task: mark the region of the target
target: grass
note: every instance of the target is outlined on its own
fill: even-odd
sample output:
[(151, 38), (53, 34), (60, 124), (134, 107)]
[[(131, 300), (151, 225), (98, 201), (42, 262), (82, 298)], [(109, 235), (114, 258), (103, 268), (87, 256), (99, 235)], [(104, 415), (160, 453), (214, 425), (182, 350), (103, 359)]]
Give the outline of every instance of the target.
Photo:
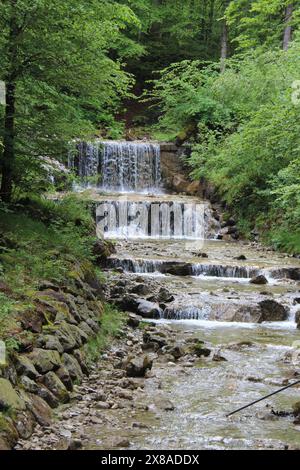
[(0, 207), (0, 276), (11, 288), (20, 293), (27, 293), (32, 289), (36, 288), (39, 282), (44, 279), (60, 282), (65, 278), (74, 263), (82, 261), (92, 261), (92, 244), (94, 239), (92, 235), (93, 221), (90, 213), (83, 208), (82, 203), (68, 199), (58, 203), (42, 200), (38, 203), (36, 199), (23, 206), (19, 206), (9, 213)]
[(112, 340), (120, 335), (120, 330), (125, 322), (125, 316), (117, 309), (115, 307), (105, 303), (103, 314), (101, 318), (101, 329), (97, 336), (90, 340), (86, 346), (86, 350), (89, 361), (93, 362), (98, 359), (100, 354), (105, 350)]

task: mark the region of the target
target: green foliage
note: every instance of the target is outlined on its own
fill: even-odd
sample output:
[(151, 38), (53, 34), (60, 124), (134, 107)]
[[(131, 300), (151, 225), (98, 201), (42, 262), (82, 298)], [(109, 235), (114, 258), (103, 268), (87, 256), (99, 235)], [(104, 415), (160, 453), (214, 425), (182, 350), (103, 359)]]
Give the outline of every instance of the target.
[(159, 122), (159, 129), (173, 131), (179, 133), (181, 129), (185, 128), (192, 124), (196, 125), (199, 121), (208, 126), (212, 124), (221, 126), (230, 119), (230, 113), (222, 104), (218, 102), (210, 92), (210, 89), (213, 84), (215, 79), (219, 76), (219, 66), (216, 64), (208, 64), (202, 61), (185, 61), (173, 64), (160, 72), (160, 79), (153, 82), (153, 88), (149, 94), (149, 100), (154, 102), (160, 108), (161, 114)]
[(100, 355), (112, 340), (118, 336), (121, 328), (124, 323), (125, 319), (123, 314), (114, 307), (108, 304), (104, 304), (104, 311), (102, 315), (100, 323), (101, 329), (97, 336), (89, 341), (86, 347), (87, 352), (89, 360), (93, 362), (98, 359), (99, 359)]
[[(141, 48), (133, 41), (124, 45), (125, 31), (128, 26), (138, 27), (140, 23), (133, 11), (127, 6), (110, 0), (92, 1), (67, 0), (63, 2), (56, 0), (3, 0), (0, 4), (0, 57), (1, 61), (0, 80), (16, 84), (16, 132), (15, 139), (16, 159), (13, 170), (14, 185), (18, 187), (30, 186), (42, 171), (40, 155), (65, 160), (67, 153), (67, 143), (74, 138), (90, 138), (99, 133), (117, 136), (122, 127), (113, 119), (124, 98), (130, 95), (130, 89), (133, 83), (133, 77), (124, 70), (123, 60), (133, 54), (136, 56), (141, 53)], [(4, 108), (0, 108), (0, 118), (3, 117)], [(12, 32), (10, 25), (14, 22), (16, 26)], [(0, 141), (4, 131), (0, 129)], [(36, 184), (35, 191), (42, 190)]]
[[(220, 74), (214, 65), (205, 65), (199, 61), (174, 64), (163, 71), (159, 80), (155, 83), (152, 95), (162, 110), (160, 125), (162, 129), (173, 129), (178, 131), (192, 125), (193, 131), (193, 150), (188, 162), (192, 168), (192, 176), (197, 179), (203, 176), (215, 185), (224, 201), (241, 222), (241, 228), (245, 234), (255, 226), (266, 233), (270, 231), (274, 236), (274, 242), (278, 246), (285, 246), (299, 250), (298, 235), (290, 236), (287, 244), (287, 233), (298, 229), (300, 217), (299, 181), (300, 159), (300, 134), (299, 105), (292, 99), (294, 83), (299, 80), (300, 60), (300, 42), (294, 41), (287, 53), (279, 50), (262, 52), (258, 50), (229, 60), (226, 71)], [(283, 233), (277, 238), (278, 225)]]
[(8, 218), (5, 211), (0, 210), (0, 231), (8, 242), (0, 252), (0, 262), (3, 267), (3, 274), (7, 283), (20, 293), (36, 287), (42, 278), (59, 282), (67, 276), (73, 265), (80, 261), (85, 262), (92, 261), (92, 247), (94, 239), (94, 223), (91, 216), (84, 203), (71, 198), (67, 198), (60, 202), (56, 202), (34, 199), (24, 202), (15, 208)]

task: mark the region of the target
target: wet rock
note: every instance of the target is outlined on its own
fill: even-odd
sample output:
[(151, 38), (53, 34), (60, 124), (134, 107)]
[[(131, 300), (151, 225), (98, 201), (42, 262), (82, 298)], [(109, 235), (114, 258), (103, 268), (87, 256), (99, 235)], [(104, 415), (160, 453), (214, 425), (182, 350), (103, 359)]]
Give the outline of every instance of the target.
[(43, 382), (46, 387), (57, 397), (59, 401), (63, 403), (67, 403), (70, 401), (70, 397), (68, 392), (65, 386), (58, 376), (54, 373), (55, 372), (49, 371), (43, 378)]
[(212, 361), (217, 362), (227, 362), (227, 359), (223, 356), (221, 355), (221, 351), (218, 351), (213, 354)]
[(161, 288), (160, 289), (157, 298), (158, 302), (169, 303), (175, 300), (174, 296), (169, 292), (169, 290), (163, 287)]
[(130, 359), (126, 365), (126, 373), (128, 377), (145, 377), (147, 371), (152, 369), (153, 363), (153, 362), (152, 358), (148, 355), (143, 355), (143, 356), (131, 359)]
[(182, 345), (178, 344), (174, 345), (169, 351), (169, 355), (170, 354), (175, 358), (173, 359), (177, 360), (184, 356), (185, 355), (185, 351)]
[(138, 328), (140, 324), (140, 322), (144, 319), (140, 316), (136, 315), (132, 313), (129, 313), (128, 318), (127, 325), (133, 328)]
[(235, 260), (242, 261), (246, 261), (247, 259), (247, 257), (246, 256), (242, 254), (243, 255), (240, 255), (234, 258)]
[(138, 295), (147, 295), (149, 292), (149, 287), (147, 285), (140, 283), (132, 287), (130, 291)]
[(138, 303), (137, 312), (140, 315), (144, 318), (156, 319), (161, 318), (163, 312), (162, 311), (158, 304), (151, 302), (148, 301), (144, 299), (138, 299), (137, 302)]
[(47, 350), (35, 348), (28, 356), (39, 373), (44, 374), (52, 370), (58, 369), (61, 365), (61, 361), (60, 356), (58, 352), (53, 350)]
[(143, 335), (143, 342), (147, 345), (153, 344), (157, 344), (159, 348), (161, 348), (167, 345), (167, 342), (165, 338), (157, 334), (153, 333), (149, 331), (145, 331)]
[(193, 353), (199, 357), (209, 357), (211, 353), (211, 350), (206, 347), (205, 347), (203, 342), (198, 342), (197, 344), (193, 345), (192, 350)]
[(253, 284), (260, 285), (264, 285), (268, 284), (268, 281), (265, 276), (261, 275), (259, 275), (255, 277), (250, 280), (250, 283)]
[(178, 276), (190, 276), (192, 273), (192, 268), (190, 264), (186, 263), (175, 263), (173, 264), (167, 264), (164, 269), (164, 273), (173, 275)]
[(297, 328), (300, 329), (300, 310), (296, 312), (295, 320), (297, 324)]
[(25, 402), (21, 399), (17, 392), (13, 388), (11, 382), (6, 379), (0, 377), (0, 411), (13, 410), (25, 410), (26, 406)]
[(261, 314), (259, 322), (270, 321), (284, 321), (288, 319), (288, 310), (282, 305), (275, 301), (270, 299), (266, 299), (259, 303), (259, 305), (261, 310)]
[(254, 345), (252, 342), (248, 341), (241, 341), (243, 342), (235, 343), (231, 343), (226, 346), (226, 350), (227, 349), (235, 351), (242, 351), (243, 349), (247, 349), (253, 347)]

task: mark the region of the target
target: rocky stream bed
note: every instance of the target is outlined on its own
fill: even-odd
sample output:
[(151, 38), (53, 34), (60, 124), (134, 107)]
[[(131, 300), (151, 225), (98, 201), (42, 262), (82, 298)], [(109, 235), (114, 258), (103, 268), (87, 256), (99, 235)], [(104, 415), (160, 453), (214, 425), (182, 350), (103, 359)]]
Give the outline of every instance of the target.
[[(298, 260), (269, 252), (259, 247), (248, 244), (221, 244), (207, 243), (200, 254), (191, 252), (195, 248), (180, 242), (156, 242), (142, 241), (133, 243), (120, 241), (111, 260), (131, 259), (131, 264), (120, 262), (112, 268), (109, 261), (106, 273), (106, 298), (127, 312), (127, 323), (120, 332), (119, 337), (99, 359), (81, 384), (75, 384), (70, 403), (62, 405), (55, 410), (55, 420), (45, 426), (38, 425), (30, 438), (17, 443), (16, 449), (157, 449), (298, 449), (300, 445), (299, 386), (291, 389), (230, 418), (226, 418), (227, 413), (295, 381), (300, 376), (299, 357), (300, 332), (296, 323), (299, 301)], [(198, 262), (200, 257), (206, 265), (239, 266), (240, 271), (223, 269), (223, 276), (211, 275), (190, 276), (182, 271), (182, 264)], [(166, 260), (175, 266), (175, 271), (168, 273), (145, 269), (147, 259)], [(264, 280), (251, 279), (249, 266), (264, 272)], [(133, 272), (132, 266), (139, 266), (138, 272)], [(248, 277), (239, 277), (240, 273), (248, 273)]]

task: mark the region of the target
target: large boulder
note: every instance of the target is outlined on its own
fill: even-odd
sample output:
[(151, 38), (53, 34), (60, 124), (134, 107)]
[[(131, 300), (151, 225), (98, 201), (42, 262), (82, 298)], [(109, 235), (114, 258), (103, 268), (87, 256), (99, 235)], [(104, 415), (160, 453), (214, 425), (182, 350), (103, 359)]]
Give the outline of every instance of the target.
[(14, 359), (15, 366), (17, 371), (19, 375), (23, 375), (29, 377), (27, 378), (35, 380), (39, 375), (39, 374), (36, 369), (32, 362), (27, 356), (23, 355), (16, 355)]
[(153, 363), (153, 362), (152, 358), (148, 355), (143, 355), (143, 356), (130, 359), (129, 360), (126, 365), (126, 373), (128, 377), (145, 377), (147, 371), (152, 369)]
[(260, 285), (264, 285), (268, 284), (268, 281), (264, 275), (259, 275), (255, 277), (250, 280), (250, 283), (253, 284)]
[(43, 382), (46, 387), (58, 398), (60, 402), (64, 403), (68, 403), (70, 401), (70, 397), (68, 392), (65, 386), (60, 379), (54, 372), (50, 371), (44, 376), (43, 377)]
[(46, 350), (35, 348), (28, 356), (39, 373), (44, 374), (52, 370), (55, 370), (59, 368), (61, 364), (60, 356), (58, 352), (53, 350)]
[(61, 366), (56, 372), (56, 374), (61, 381), (64, 385), (66, 389), (70, 392), (74, 391), (73, 390), (73, 384), (69, 373), (65, 366)]
[(0, 450), (11, 450), (11, 449), (16, 443), (18, 439), (18, 433), (10, 417), (5, 416), (0, 413)]
[(267, 299), (260, 302), (259, 301), (259, 306), (261, 311), (261, 315), (259, 320), (260, 324), (261, 322), (284, 321), (288, 319), (288, 309), (282, 305), (275, 301), (271, 299)]
[(25, 403), (14, 389), (11, 383), (6, 379), (0, 377), (0, 411), (5, 411), (9, 410), (16, 411), (22, 411), (26, 409), (26, 405)]
[(73, 380), (81, 381), (83, 377), (83, 373), (79, 363), (72, 355), (65, 353), (64, 353), (62, 357), (63, 361), (63, 364), (68, 371), (71, 378)]
[(52, 417), (52, 411), (48, 404), (41, 398), (38, 396), (33, 394), (29, 394), (29, 398), (30, 398), (28, 405), (27, 405), (30, 410), (39, 424), (44, 427), (48, 427), (51, 423)]
[(156, 303), (150, 302), (144, 299), (138, 299), (137, 304), (138, 302), (137, 313), (144, 318), (156, 319), (161, 318), (163, 312), (159, 305)]

